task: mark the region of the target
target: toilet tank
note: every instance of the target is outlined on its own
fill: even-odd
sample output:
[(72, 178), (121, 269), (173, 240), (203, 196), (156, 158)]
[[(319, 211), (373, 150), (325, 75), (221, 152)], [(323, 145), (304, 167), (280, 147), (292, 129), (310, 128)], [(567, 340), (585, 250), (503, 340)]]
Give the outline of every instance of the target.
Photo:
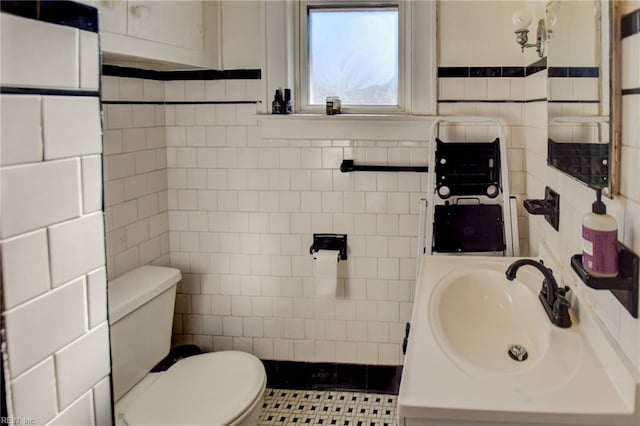
[(114, 393), (114, 400), (117, 401), (137, 383), (161, 360), (168, 354), (170, 347), (176, 289), (176, 285), (182, 277), (180, 271), (174, 268), (154, 266), (142, 266), (108, 283), (109, 316), (111, 340), (112, 372)]

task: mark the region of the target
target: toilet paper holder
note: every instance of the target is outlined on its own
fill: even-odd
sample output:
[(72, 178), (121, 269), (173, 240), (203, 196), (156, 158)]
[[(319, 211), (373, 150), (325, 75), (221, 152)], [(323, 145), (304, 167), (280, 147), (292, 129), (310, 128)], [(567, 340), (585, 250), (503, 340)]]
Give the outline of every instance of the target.
[(320, 250), (339, 250), (339, 260), (347, 260), (347, 234), (313, 234), (313, 243), (309, 250), (312, 255)]

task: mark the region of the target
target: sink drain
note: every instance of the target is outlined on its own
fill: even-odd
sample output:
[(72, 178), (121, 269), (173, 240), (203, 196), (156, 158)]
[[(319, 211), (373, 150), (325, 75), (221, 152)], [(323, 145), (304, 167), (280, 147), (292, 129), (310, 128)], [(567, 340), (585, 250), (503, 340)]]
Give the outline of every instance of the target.
[(508, 354), (510, 357), (512, 359), (519, 362), (525, 361), (528, 357), (528, 354), (526, 348), (521, 345), (515, 344), (510, 346), (508, 350)]

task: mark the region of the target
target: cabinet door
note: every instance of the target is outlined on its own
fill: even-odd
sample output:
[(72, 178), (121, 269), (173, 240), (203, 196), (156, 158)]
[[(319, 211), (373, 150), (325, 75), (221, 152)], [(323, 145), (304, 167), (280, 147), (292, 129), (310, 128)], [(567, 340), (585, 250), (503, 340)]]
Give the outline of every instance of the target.
[(261, 2), (257, 0), (229, 1), (221, 1), (222, 25), (222, 47), (223, 65), (224, 69), (260, 68), (260, 44), (262, 41), (261, 35), (260, 14)]
[(129, 1), (128, 27), (127, 31), (129, 36), (140, 38), (178, 47), (197, 50), (203, 50), (203, 0), (174, 0), (172, 1)]
[(99, 10), (99, 28), (101, 33), (106, 32), (126, 34), (127, 30), (127, 0), (77, 0), (78, 2), (86, 4), (90, 6), (95, 7)]

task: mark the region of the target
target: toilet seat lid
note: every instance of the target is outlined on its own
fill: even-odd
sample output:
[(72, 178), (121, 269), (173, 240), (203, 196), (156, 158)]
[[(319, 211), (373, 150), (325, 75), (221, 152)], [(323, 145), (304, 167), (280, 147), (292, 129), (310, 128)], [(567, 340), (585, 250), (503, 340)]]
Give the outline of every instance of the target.
[(195, 425), (199, 424), (218, 425), (225, 425), (232, 422), (246, 411), (260, 395), (266, 383), (265, 369), (259, 359), (248, 353), (232, 351), (223, 351), (197, 355), (180, 360), (159, 377), (123, 414), (127, 425)]

